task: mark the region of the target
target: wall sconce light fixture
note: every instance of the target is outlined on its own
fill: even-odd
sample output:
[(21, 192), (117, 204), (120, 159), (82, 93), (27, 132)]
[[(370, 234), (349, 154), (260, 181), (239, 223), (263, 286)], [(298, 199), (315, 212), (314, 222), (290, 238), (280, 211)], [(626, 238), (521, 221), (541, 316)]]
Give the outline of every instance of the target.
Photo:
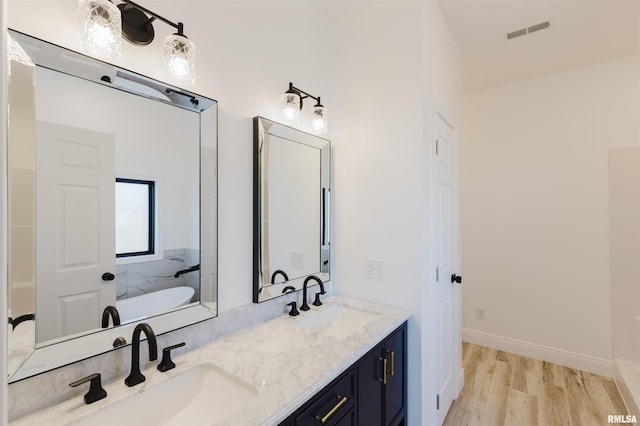
[(300, 112), (303, 106), (303, 99), (308, 98), (314, 99), (317, 102), (311, 111), (311, 124), (313, 131), (317, 134), (323, 134), (327, 133), (327, 117), (328, 119), (327, 109), (321, 103), (320, 97), (316, 97), (304, 91), (293, 86), (290, 81), (288, 90), (281, 95), (282, 109), (282, 113), (286, 121), (298, 124), (300, 117)]
[(175, 28), (177, 32), (169, 35), (165, 38), (164, 49), (164, 66), (165, 76), (180, 84), (191, 85), (195, 83), (195, 44), (184, 35), (183, 22), (175, 23), (129, 0), (125, 0), (116, 6), (111, 0), (80, 0), (81, 46), (87, 52), (106, 59), (112, 59), (120, 55), (120, 48), (122, 36), (128, 41), (136, 45), (149, 45), (155, 38), (154, 20), (159, 20)]

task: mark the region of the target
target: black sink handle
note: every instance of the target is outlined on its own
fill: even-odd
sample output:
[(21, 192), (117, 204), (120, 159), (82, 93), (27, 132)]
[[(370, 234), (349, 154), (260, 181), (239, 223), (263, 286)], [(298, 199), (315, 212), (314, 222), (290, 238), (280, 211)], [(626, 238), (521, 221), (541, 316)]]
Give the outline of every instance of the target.
[(167, 347), (163, 348), (163, 354), (162, 359), (157, 368), (160, 372), (165, 372), (174, 368), (175, 368), (175, 364), (171, 358), (171, 350), (184, 346), (185, 346), (185, 342), (183, 342)]
[(299, 314), (299, 312), (297, 308), (297, 303), (294, 301), (289, 303), (286, 305), (291, 307), (290, 311), (288, 315), (291, 316), (298, 316)]
[(88, 392), (84, 396), (84, 400), (87, 405), (105, 398), (107, 396), (107, 392), (102, 388), (101, 381), (101, 377), (100, 373), (96, 373), (78, 380), (69, 384), (72, 387), (76, 387), (89, 381), (90, 381), (90, 388)]

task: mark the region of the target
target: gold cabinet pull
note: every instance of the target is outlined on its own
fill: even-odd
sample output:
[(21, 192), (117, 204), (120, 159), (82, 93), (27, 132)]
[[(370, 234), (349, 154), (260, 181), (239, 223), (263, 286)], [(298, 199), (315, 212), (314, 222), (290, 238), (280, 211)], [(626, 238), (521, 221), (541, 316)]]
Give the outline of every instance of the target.
[(379, 357), (379, 360), (383, 362), (383, 379), (379, 378), (379, 381), (383, 383), (385, 386), (387, 383), (387, 364), (388, 362), (386, 358)]
[(386, 351), (390, 354), (391, 362), (391, 366), (390, 375), (393, 376), (395, 375), (395, 351)]
[(321, 422), (322, 424), (326, 424), (335, 413), (348, 401), (348, 397), (344, 396), (338, 395), (338, 399), (339, 399), (337, 403), (325, 416), (321, 416), (320, 414), (316, 415), (316, 420)]

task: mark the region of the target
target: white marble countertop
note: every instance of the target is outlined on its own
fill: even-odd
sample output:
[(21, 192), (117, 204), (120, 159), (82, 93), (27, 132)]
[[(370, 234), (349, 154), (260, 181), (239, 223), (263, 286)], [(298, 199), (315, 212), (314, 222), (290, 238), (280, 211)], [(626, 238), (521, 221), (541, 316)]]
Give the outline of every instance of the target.
[[(141, 384), (129, 389), (123, 382), (124, 377), (104, 386), (108, 394), (107, 398), (89, 405), (85, 404), (80, 396), (17, 420), (11, 424), (17, 426), (51, 424), (64, 424), (78, 419), (101, 408), (158, 384), (201, 363), (211, 363), (257, 388), (260, 395), (239, 409), (229, 413), (226, 419), (211, 423), (204, 419), (202, 425), (230, 425), (239, 426), (274, 425), (283, 420), (370, 350), (384, 338), (409, 318), (409, 313), (403, 310), (342, 297), (329, 296), (321, 307), (312, 306), (312, 311), (303, 312), (297, 317), (291, 317), (286, 314), (219, 339), (199, 348), (173, 357), (176, 368), (165, 373), (156, 370), (157, 361), (147, 363), (142, 371), (147, 380)], [(294, 326), (295, 322), (305, 318), (315, 310), (325, 309), (333, 304), (339, 304), (378, 314), (374, 320), (342, 340), (311, 332)], [(142, 343), (141, 358), (146, 357), (146, 343)], [(106, 424), (112, 419), (105, 419)]]

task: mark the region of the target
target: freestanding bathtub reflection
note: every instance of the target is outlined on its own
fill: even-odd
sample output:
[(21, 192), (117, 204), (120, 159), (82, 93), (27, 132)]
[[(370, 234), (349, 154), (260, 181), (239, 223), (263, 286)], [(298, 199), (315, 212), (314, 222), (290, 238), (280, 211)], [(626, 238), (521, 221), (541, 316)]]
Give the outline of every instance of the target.
[(116, 306), (122, 323), (126, 323), (146, 318), (155, 315), (166, 312), (174, 308), (190, 303), (195, 292), (193, 288), (186, 286), (176, 287), (157, 291), (117, 301)]

